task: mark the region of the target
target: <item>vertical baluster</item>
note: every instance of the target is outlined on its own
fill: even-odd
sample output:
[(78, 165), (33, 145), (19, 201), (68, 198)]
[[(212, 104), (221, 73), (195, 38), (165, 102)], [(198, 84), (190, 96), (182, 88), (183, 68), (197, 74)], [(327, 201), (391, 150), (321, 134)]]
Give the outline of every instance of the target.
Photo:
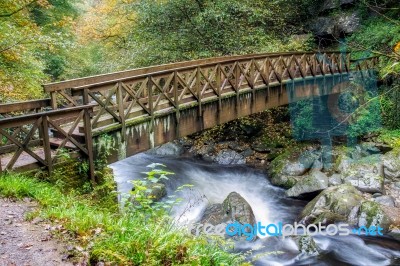
[[(201, 118), (202, 114), (202, 92), (200, 78), (200, 71), (201, 71), (200, 67), (197, 67), (196, 70), (196, 87), (198, 102), (198, 114)], [(190, 86), (190, 84), (187, 85)]]
[(126, 134), (125, 115), (123, 96), (123, 90), (122, 83), (120, 82), (118, 82), (117, 93), (117, 104), (119, 116), (121, 120), (121, 126), (122, 124), (121, 133), (121, 138), (122, 142), (125, 142)]
[(49, 136), (48, 116), (44, 115), (40, 118), (41, 120), (40, 131), (42, 132), (43, 136), (43, 147), (45, 156), (45, 160), (47, 164), (47, 168), (50, 176), (52, 174), (53, 168), (51, 154), (51, 150)]
[(55, 110), (58, 108), (57, 99), (56, 93), (58, 92), (54, 91), (52, 92), (50, 92), (51, 102), (51, 107), (54, 111)]
[[(91, 128), (91, 115), (92, 109), (86, 108), (83, 109), (84, 114), (83, 114), (85, 138), (85, 143), (88, 154), (89, 172), (89, 176), (93, 184), (95, 184), (96, 183), (95, 170), (94, 160), (93, 147), (92, 126)], [(83, 94), (85, 95), (86, 94), (87, 96), (87, 93)]]

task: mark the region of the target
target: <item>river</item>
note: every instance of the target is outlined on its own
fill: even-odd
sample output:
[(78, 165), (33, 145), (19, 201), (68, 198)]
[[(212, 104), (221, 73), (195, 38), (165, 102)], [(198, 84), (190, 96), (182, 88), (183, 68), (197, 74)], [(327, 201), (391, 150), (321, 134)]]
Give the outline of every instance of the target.
[[(281, 222), (286, 223), (293, 223), (307, 202), (293, 199), (286, 198), (283, 189), (272, 186), (263, 171), (246, 166), (238, 165), (218, 165), (191, 158), (160, 157), (153, 155), (142, 153), (110, 165), (113, 169), (119, 192), (126, 193), (130, 191), (132, 187), (130, 180), (145, 177), (142, 173), (149, 170), (146, 166), (152, 163), (163, 163), (176, 175), (169, 176), (167, 183), (167, 194), (174, 194), (177, 187), (186, 184), (192, 184), (194, 187), (177, 195), (185, 200), (173, 210), (173, 215), (183, 223), (189, 223), (198, 221), (207, 205), (214, 203), (222, 203), (229, 193), (234, 191), (240, 194), (251, 205), (257, 221), (261, 221), (265, 224)], [(249, 260), (256, 258), (257, 254), (261, 256), (252, 263), (256, 265), (356, 265), (376, 266), (381, 265), (400, 265), (400, 242), (388, 237), (361, 237), (356, 235), (342, 236), (331, 236), (315, 235), (314, 240), (320, 250), (320, 255), (311, 255), (299, 254), (297, 246), (291, 238), (271, 237), (260, 238), (252, 242), (242, 241), (236, 243), (235, 252), (242, 252), (250, 250), (254, 250)]]

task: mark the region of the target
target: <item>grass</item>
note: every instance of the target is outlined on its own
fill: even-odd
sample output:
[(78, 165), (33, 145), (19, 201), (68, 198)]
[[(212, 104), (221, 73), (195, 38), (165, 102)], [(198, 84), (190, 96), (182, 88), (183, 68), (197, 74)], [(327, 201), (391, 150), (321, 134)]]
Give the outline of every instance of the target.
[(140, 213), (129, 211), (121, 213), (110, 210), (115, 209), (100, 205), (91, 199), (93, 197), (70, 193), (64, 194), (59, 188), (49, 183), (32, 178), (17, 174), (7, 174), (0, 177), (0, 197), (19, 198), (29, 197), (37, 201), (41, 207), (38, 213), (41, 217), (62, 224), (89, 253), (91, 262), (102, 261), (115, 265), (242, 265), (244, 259), (243, 255), (229, 253), (231, 246), (221, 239), (216, 239), (212, 241), (201, 236), (196, 237), (174, 226), (170, 218), (166, 215), (150, 216)]

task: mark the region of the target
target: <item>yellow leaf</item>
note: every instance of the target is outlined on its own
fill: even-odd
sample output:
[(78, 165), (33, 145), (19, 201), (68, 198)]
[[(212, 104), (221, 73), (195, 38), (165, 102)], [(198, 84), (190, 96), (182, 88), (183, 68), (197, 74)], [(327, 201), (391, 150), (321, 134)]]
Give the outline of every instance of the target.
[(397, 52), (395, 53), (400, 52), (400, 40), (394, 47), (394, 52)]

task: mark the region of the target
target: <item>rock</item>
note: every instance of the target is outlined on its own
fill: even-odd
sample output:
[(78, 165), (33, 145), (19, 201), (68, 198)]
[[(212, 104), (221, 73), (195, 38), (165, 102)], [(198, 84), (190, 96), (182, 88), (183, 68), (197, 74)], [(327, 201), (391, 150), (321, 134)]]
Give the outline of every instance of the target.
[(249, 157), (253, 155), (254, 155), (255, 152), (250, 148), (247, 148), (247, 149), (240, 153), (240, 155), (244, 157), (244, 158)]
[(279, 156), (274, 159), (269, 167), (268, 172), (272, 184), (278, 186), (286, 188), (290, 188), (294, 186), (298, 180), (300, 180), (302, 175), (304, 175), (308, 170), (312, 168), (314, 161), (319, 157), (311, 151), (307, 151), (296, 158), (289, 158), (291, 154), (284, 154)]
[(352, 186), (347, 184), (327, 188), (319, 194), (319, 195), (306, 205), (300, 215), (300, 222), (307, 225), (310, 224), (317, 224), (320, 222), (325, 225), (336, 222), (343, 221), (349, 222), (352, 224), (356, 224), (358, 220), (357, 219), (358, 210), (363, 199), (361, 192), (360, 192)]
[(246, 136), (251, 137), (256, 135), (262, 130), (263, 126), (261, 123), (240, 123), (240, 128)]
[(355, 2), (355, 0), (327, 0), (325, 1), (324, 1), (321, 9), (319, 10), (322, 12), (328, 11), (334, 9), (340, 8), (342, 6), (347, 4), (351, 4)]
[(272, 161), (279, 156), (281, 152), (280, 151), (282, 150), (278, 149), (272, 149), (270, 153), (268, 155), (268, 160), (271, 161)]
[(165, 156), (178, 156), (183, 154), (184, 152), (184, 150), (183, 145), (180, 144), (176, 142), (170, 142), (157, 147), (156, 147), (147, 151), (146, 153), (151, 154)]
[(377, 147), (375, 143), (371, 142), (366, 142), (362, 144), (361, 145), (361, 146), (364, 152), (367, 153), (367, 157), (369, 155), (380, 154), (381, 152), (381, 150)]
[(337, 166), (335, 170), (340, 173), (342, 173), (347, 170), (346, 169), (350, 168), (351, 165), (353, 161), (352, 160), (352, 159), (343, 154), (339, 154), (337, 159), (336, 160), (336, 164)]
[(382, 170), (382, 165), (379, 159), (379, 156), (373, 155), (375, 156), (369, 156), (362, 159), (356, 161), (352, 160), (348, 161), (347, 167), (342, 167), (342, 173), (343, 179), (345, 183), (349, 183), (358, 189), (363, 192), (374, 193), (383, 193), (383, 189), (384, 180)]
[(266, 144), (260, 143), (261, 144), (256, 144), (252, 145), (252, 149), (257, 152), (263, 153), (267, 153), (271, 152), (271, 148), (274, 148), (272, 147), (271, 146)]
[(291, 188), (285, 192), (287, 197), (305, 197), (311, 193), (319, 192), (324, 189), (328, 187), (328, 179), (327, 175), (317, 170), (313, 170), (307, 177), (301, 179)]
[[(195, 150), (195, 153), (201, 156), (208, 155), (210, 155), (215, 152), (215, 148), (214, 145), (210, 144), (212, 145), (205, 145), (201, 146), (201, 148), (197, 150)], [(194, 148), (190, 149), (193, 150), (193, 149)]]
[(275, 175), (270, 178), (270, 180), (271, 184), (275, 186), (281, 187), (286, 189), (290, 189), (292, 187), (296, 184), (298, 180), (302, 178), (301, 176), (294, 177), (294, 176), (279, 175)]
[(324, 169), (324, 165), (323, 162), (322, 162), (318, 159), (317, 161), (316, 159), (312, 165), (312, 169), (314, 170), (321, 171)]
[(233, 150), (238, 152), (242, 152), (246, 150), (247, 149), (248, 149), (246, 145), (241, 145), (236, 142), (232, 141), (234, 142), (230, 142), (228, 145), (229, 148)]
[(393, 197), (388, 195), (383, 195), (385, 196), (380, 196), (375, 198), (374, 201), (380, 204), (391, 207), (395, 207), (395, 201)]
[(223, 208), (223, 205), (219, 203), (220, 204), (212, 204), (206, 207), (206, 209), (205, 209), (202, 217), (200, 223), (204, 224), (209, 223), (213, 225), (217, 225), (222, 223), (226, 223), (228, 221), (228, 217)]
[(386, 233), (392, 228), (400, 226), (400, 209), (383, 205), (376, 202), (367, 200), (363, 198), (361, 192), (357, 190), (352, 186), (348, 184), (344, 184), (339, 186), (327, 188), (314, 199), (306, 205), (300, 216), (300, 222), (307, 225), (310, 224), (318, 224), (320, 221), (322, 225), (326, 225), (331, 223), (344, 222), (354, 226), (364, 226), (368, 227), (373, 226), (379, 226), (383, 228)]
[(291, 236), (291, 237), (295, 242), (301, 255), (314, 256), (316, 256), (320, 254), (320, 249), (317, 245), (312, 237), (308, 235), (303, 235), (299, 236)]
[(394, 149), (388, 145), (381, 143), (377, 143), (376, 142), (375, 147), (379, 149), (382, 154), (386, 154), (386, 153), (391, 151)]
[(235, 151), (231, 150), (222, 150), (215, 156), (214, 160), (216, 163), (225, 165), (232, 164), (245, 164), (246, 162), (244, 156)]
[(372, 195), (374, 199), (375, 198), (382, 196), (382, 193), (375, 193)]
[(383, 162), (384, 172), (385, 178), (392, 179), (390, 180), (400, 179), (400, 153), (398, 150), (394, 150), (389, 152), (382, 156), (383, 158)]
[(326, 16), (318, 17), (310, 23), (309, 27), (314, 34), (320, 37), (329, 36), (333, 36), (339, 38), (343, 34), (351, 34), (355, 32), (358, 28), (360, 24), (360, 20), (359, 16), (357, 12), (351, 13), (339, 13), (334, 16)]
[(207, 207), (201, 219), (202, 224), (209, 223), (215, 225), (223, 223), (228, 223), (236, 221), (242, 224), (246, 224), (247, 223), (252, 224), (256, 223), (254, 214), (251, 207), (245, 199), (239, 194), (235, 192), (231, 192), (223, 202), (222, 204), (214, 204)]
[(306, 173), (310, 168), (310, 167), (311, 166), (302, 164), (300, 161), (291, 162), (287, 160), (284, 164), (282, 171), (283, 176), (284, 175), (293, 176), (300, 176)]
[(328, 185), (331, 186), (337, 186), (343, 183), (341, 177), (342, 176), (338, 174), (334, 174), (330, 176), (328, 180)]
[(394, 220), (393, 217), (389, 217), (388, 213), (392, 210), (388, 209), (385, 209), (384, 206), (372, 201), (364, 201), (361, 205), (358, 214), (358, 227), (364, 226), (368, 227), (373, 226), (378, 226), (382, 227), (386, 232)]
[(187, 137), (183, 137), (183, 138), (178, 139), (179, 144), (181, 144), (184, 148), (188, 149), (192, 147), (194, 145), (194, 141), (191, 139)]

